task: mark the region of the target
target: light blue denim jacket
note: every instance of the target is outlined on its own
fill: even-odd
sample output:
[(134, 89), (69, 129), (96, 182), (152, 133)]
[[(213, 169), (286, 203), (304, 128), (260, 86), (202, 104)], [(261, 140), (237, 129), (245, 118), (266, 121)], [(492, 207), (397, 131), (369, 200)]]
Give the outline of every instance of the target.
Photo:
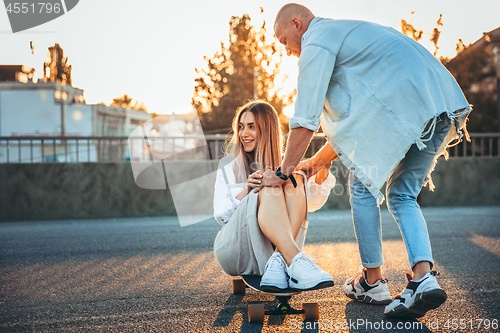
[(391, 172), (414, 143), (421, 149), (426, 147), (424, 142), (431, 136), (439, 115), (445, 111), (454, 122), (453, 131), (447, 138), (442, 151), (452, 139), (462, 139), (462, 129), (466, 133), (465, 120), (471, 109), (455, 79), (437, 59), (418, 43), (394, 29), (363, 21), (325, 19), (315, 17), (302, 37), (295, 115), (290, 119), (290, 128), (304, 127), (316, 132), (321, 124), (329, 143), (342, 161), (370, 191), (380, 205), (384, 198), (380, 191)]

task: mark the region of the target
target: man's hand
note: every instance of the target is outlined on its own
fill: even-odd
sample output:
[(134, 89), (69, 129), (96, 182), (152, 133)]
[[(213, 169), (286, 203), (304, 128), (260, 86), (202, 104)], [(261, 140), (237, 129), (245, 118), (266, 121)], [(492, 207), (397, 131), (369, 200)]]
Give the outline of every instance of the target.
[(308, 178), (312, 177), (322, 169), (329, 169), (331, 165), (331, 161), (320, 161), (314, 157), (311, 158), (306, 160), (305, 160), (298, 165), (295, 170), (296, 171), (304, 171), (306, 174)]
[(327, 177), (332, 163), (330, 161), (325, 164), (324, 162), (322, 163), (313, 157), (302, 162), (297, 166), (295, 170), (298, 171), (300, 170), (305, 172), (308, 178), (312, 177), (312, 176), (316, 175), (316, 184), (322, 184)]
[(256, 192), (260, 191), (263, 187), (275, 187), (282, 186), (285, 181), (276, 176), (274, 171), (270, 169), (267, 169), (264, 173), (263, 175), (262, 182), (258, 188), (254, 191)]

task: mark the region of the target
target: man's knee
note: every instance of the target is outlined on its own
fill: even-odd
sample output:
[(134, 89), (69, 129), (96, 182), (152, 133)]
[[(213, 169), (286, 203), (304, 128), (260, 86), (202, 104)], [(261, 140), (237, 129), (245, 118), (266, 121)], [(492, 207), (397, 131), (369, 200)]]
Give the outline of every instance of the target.
[(415, 196), (409, 193), (403, 192), (395, 192), (389, 191), (386, 193), (387, 199), (387, 205), (388, 209), (392, 212), (399, 206), (407, 204), (415, 204), (417, 201)]

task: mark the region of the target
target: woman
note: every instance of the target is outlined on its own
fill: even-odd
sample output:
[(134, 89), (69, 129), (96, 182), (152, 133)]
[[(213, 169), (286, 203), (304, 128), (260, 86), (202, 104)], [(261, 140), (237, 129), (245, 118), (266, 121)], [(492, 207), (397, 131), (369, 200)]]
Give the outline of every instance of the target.
[(263, 171), (268, 169), (276, 170), (281, 164), (283, 151), (281, 127), (277, 113), (269, 103), (262, 101), (250, 102), (239, 108), (233, 122), (233, 136), (226, 156), (220, 162), (215, 186), (214, 215), (217, 221), (223, 226), (214, 243), (215, 256), (222, 269), (229, 275), (262, 275), (261, 286), (264, 290), (279, 290), (289, 288), (302, 290), (315, 289), (333, 285), (333, 280), (330, 274), (320, 269), (309, 255), (301, 251), (304, 243), (307, 226), (307, 212), (308, 202), (318, 210), (324, 203), (336, 181), (326, 168), (308, 181), (303, 172), (295, 172), (296, 188), (289, 179), (280, 188), (260, 187)]

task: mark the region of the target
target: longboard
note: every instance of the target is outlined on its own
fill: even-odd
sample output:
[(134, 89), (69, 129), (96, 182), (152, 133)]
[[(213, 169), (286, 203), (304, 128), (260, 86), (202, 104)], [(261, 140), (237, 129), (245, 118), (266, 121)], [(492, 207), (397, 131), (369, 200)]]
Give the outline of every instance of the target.
[(247, 286), (252, 289), (256, 291), (262, 292), (266, 294), (277, 296), (289, 296), (297, 294), (299, 294), (301, 291), (296, 290), (289, 288), (281, 290), (277, 290), (273, 291), (269, 290), (265, 290), (260, 287), (261, 279), (263, 277), (256, 275), (242, 275), (241, 277)]
[(300, 293), (301, 291), (288, 288), (280, 291), (268, 291), (262, 290), (260, 286), (261, 276), (255, 275), (244, 275), (239, 278), (232, 280), (232, 288), (234, 294), (245, 294), (245, 289), (249, 288), (258, 292), (274, 296), (280, 302), (274, 309), (265, 311), (264, 304), (249, 304), (248, 309), (248, 318), (249, 322), (263, 322), (265, 315), (276, 315), (299, 314), (304, 314), (304, 321), (314, 321), (319, 319), (319, 303), (303, 303), (301, 310), (293, 308), (288, 302), (292, 296)]

